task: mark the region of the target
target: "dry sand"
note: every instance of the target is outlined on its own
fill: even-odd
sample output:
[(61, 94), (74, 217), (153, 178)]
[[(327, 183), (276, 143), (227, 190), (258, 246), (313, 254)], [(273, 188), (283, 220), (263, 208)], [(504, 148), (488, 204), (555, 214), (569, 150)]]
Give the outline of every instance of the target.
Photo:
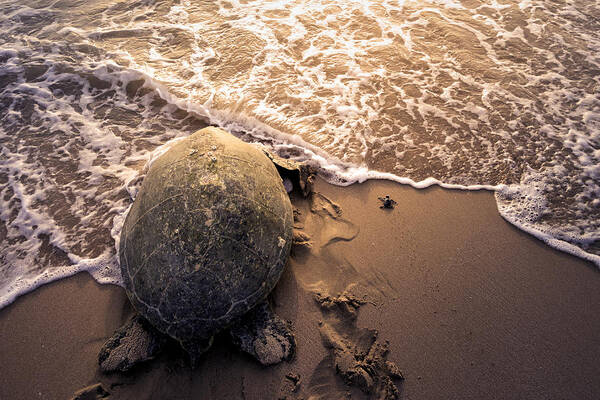
[[(297, 340), (297, 355), (293, 361), (266, 368), (233, 349), (224, 336), (218, 337), (214, 347), (204, 356), (197, 370), (190, 371), (182, 354), (175, 349), (125, 375), (102, 376), (97, 369), (97, 354), (102, 344), (132, 312), (121, 288), (97, 285), (86, 273), (39, 288), (0, 312), (0, 399), (65, 399), (82, 387), (101, 381), (114, 399), (278, 399), (366, 397), (357, 387), (347, 386), (333, 367), (337, 355), (323, 345), (332, 341), (350, 346), (369, 347), (372, 329), (378, 330), (378, 343), (390, 342), (388, 359), (400, 366), (406, 380), (397, 382), (401, 399), (600, 399), (600, 274), (594, 265), (554, 250), (505, 222), (498, 214), (492, 193), (451, 191), (434, 188), (419, 191), (389, 182), (371, 181), (346, 188), (332, 186), (318, 180), (313, 201), (295, 201), (300, 212), (298, 224), (313, 242), (309, 249), (297, 248), (271, 299), (278, 314), (293, 322)], [(367, 302), (358, 308), (332, 302), (324, 309), (314, 300), (317, 293), (330, 300), (341, 294)], [(394, 210), (381, 210), (376, 197), (388, 194), (399, 203)], [(296, 391), (287, 373), (301, 377)]]

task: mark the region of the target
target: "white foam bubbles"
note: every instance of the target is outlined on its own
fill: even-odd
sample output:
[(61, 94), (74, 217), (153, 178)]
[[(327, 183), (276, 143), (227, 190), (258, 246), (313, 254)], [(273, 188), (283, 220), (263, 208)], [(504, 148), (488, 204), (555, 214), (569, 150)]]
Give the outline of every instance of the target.
[(57, 277), (89, 270), (99, 281), (119, 283), (115, 254), (123, 218), (142, 181), (144, 170), (171, 139), (184, 136), (200, 127), (198, 116), (250, 140), (266, 143), (282, 154), (313, 163), (331, 183), (345, 185), (370, 179), (389, 179), (418, 188), (434, 185), (455, 189), (496, 190), (499, 209), (505, 219), (552, 245), (594, 261), (600, 252), (600, 167), (600, 101), (597, 95), (600, 41), (589, 15), (597, 14), (597, 4), (576, 2), (552, 8), (540, 0), (492, 2), (470, 8), (458, 1), (372, 1), (303, 0), (240, 2), (165, 2), (154, 3), (82, 2), (65, 11), (50, 6), (37, 10), (15, 3), (0, 18), (0, 106), (3, 117), (0, 135), (1, 218), (3, 222), (0, 290), (4, 306), (20, 293)]

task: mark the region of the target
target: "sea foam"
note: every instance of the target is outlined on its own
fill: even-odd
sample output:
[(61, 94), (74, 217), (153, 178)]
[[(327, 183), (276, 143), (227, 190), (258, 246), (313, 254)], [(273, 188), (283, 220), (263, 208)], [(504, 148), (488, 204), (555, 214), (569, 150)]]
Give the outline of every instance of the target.
[(600, 62), (600, 31), (593, 16), (600, 12), (597, 4), (567, 1), (559, 6), (536, 0), (474, 3), (451, 1), (372, 1), (302, 0), (238, 2), (224, 0), (198, 3), (189, 1), (123, 2), (114, 0), (95, 4), (77, 3), (68, 9), (26, 1), (15, 3), (0, 2), (0, 220), (0, 308), (38, 285), (86, 270), (100, 282), (121, 283), (116, 253), (123, 219), (140, 186), (147, 166), (173, 142), (210, 123), (222, 127), (249, 141), (270, 147), (281, 155), (313, 164), (327, 181), (341, 186), (372, 179), (386, 179), (420, 188), (437, 185), (450, 189), (494, 191), (500, 214), (511, 223), (552, 246), (600, 265)]

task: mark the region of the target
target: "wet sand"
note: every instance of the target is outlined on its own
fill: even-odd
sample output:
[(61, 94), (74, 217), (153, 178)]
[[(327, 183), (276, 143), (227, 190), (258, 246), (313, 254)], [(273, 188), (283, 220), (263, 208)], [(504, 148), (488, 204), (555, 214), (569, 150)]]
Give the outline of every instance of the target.
[[(193, 372), (189, 369), (182, 354), (171, 352), (125, 375), (101, 375), (97, 368), (97, 354), (104, 340), (132, 313), (123, 290), (117, 287), (97, 285), (86, 273), (48, 285), (23, 297), (0, 312), (0, 399), (65, 399), (84, 386), (101, 382), (114, 399), (278, 399), (366, 397), (358, 388), (347, 386), (335, 371), (330, 350), (324, 347), (321, 332), (335, 331), (350, 343), (358, 342), (365, 332), (379, 331), (378, 342), (389, 341), (389, 358), (403, 370), (405, 381), (396, 381), (402, 399), (600, 399), (600, 318), (600, 274), (594, 265), (554, 250), (508, 224), (498, 214), (492, 193), (453, 191), (438, 189), (416, 190), (390, 182), (374, 181), (341, 189), (318, 181), (313, 201), (297, 200), (293, 203), (300, 211), (297, 227), (311, 237), (311, 248), (297, 248), (271, 299), (277, 313), (294, 324), (298, 353), (293, 361), (266, 368), (234, 349), (222, 335)], [(335, 296), (344, 293), (366, 302), (357, 310), (357, 320), (321, 308), (314, 298), (316, 294)], [(388, 194), (398, 203), (394, 210), (380, 210), (377, 197)], [(301, 380), (296, 392), (286, 374), (297, 374)]]

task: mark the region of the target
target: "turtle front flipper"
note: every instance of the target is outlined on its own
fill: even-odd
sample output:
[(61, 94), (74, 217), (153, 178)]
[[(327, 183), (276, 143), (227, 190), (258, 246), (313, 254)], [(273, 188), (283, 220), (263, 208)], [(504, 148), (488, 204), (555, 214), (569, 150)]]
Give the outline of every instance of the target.
[[(309, 164), (282, 158), (271, 152), (263, 148), (264, 152), (275, 165), (280, 175), (284, 182), (284, 186), (288, 193), (296, 187), (304, 197), (308, 197), (312, 192), (317, 170)], [(287, 186), (289, 182), (292, 186)]]
[(238, 346), (241, 350), (253, 356), (263, 365), (271, 365), (276, 364), (284, 360), (289, 360), (294, 356), (296, 346), (294, 336), (287, 323), (273, 313), (266, 301), (258, 305), (252, 310), (242, 317), (232, 325), (229, 332), (233, 343)]

